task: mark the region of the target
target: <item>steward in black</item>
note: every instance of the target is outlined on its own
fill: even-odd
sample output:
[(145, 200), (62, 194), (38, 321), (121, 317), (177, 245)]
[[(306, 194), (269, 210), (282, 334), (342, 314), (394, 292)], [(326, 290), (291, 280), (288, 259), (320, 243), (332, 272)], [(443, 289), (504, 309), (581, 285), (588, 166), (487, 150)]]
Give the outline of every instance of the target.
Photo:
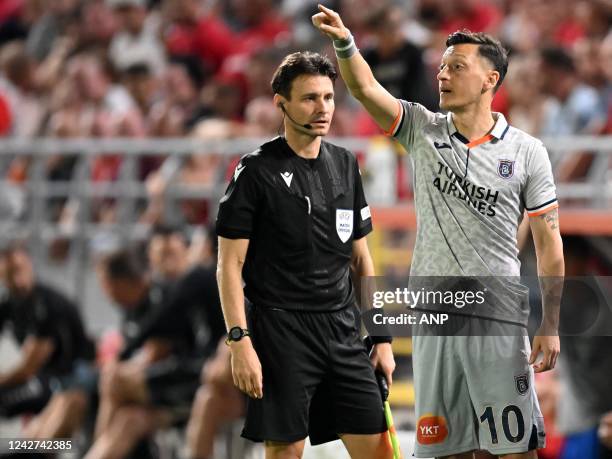
[(216, 229), (218, 235), (230, 239), (250, 239), (243, 274), (246, 298), (257, 306), (293, 310), (316, 311), (330, 311), (339, 310), (354, 302), (355, 295), (350, 276), (350, 265), (353, 240), (360, 239), (372, 231), (370, 211), (364, 195), (358, 164), (354, 156), (344, 148), (322, 141), (317, 159), (305, 159), (294, 153), (282, 136), (261, 145), (259, 150), (242, 158), (220, 204)]

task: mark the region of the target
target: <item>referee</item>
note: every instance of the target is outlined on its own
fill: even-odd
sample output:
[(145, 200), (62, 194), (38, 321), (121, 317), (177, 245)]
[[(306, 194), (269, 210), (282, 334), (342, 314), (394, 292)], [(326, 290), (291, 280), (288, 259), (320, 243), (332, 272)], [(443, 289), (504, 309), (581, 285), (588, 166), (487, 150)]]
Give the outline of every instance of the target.
[[(256, 151), (242, 158), (220, 203), (217, 224), (219, 239), (218, 281), (231, 351), (234, 383), (249, 396), (243, 436), (254, 441), (265, 441), (266, 458), (301, 458), (305, 439), (309, 435), (312, 444), (320, 444), (340, 437), (352, 458), (389, 458), (392, 454), (385, 435), (386, 429), (381, 397), (374, 374), (374, 367), (383, 372), (390, 384), (395, 365), (389, 339), (379, 337), (370, 361), (359, 335), (359, 319), (351, 273), (357, 277), (375, 275), (365, 236), (372, 230), (369, 206), (366, 202), (356, 159), (347, 150), (320, 140), (328, 132), (334, 112), (334, 82), (337, 76), (335, 68), (326, 57), (311, 52), (298, 52), (287, 56), (275, 72), (272, 82), (275, 105), (283, 112), (285, 134), (264, 144)], [(248, 318), (245, 314), (244, 295), (249, 299)]]

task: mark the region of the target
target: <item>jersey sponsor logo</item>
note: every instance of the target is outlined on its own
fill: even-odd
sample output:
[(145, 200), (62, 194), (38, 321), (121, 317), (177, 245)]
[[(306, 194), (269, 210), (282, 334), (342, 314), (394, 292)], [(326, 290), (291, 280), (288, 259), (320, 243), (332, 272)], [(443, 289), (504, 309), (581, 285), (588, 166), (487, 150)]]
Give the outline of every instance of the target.
[(292, 172), (282, 172), (280, 174), (287, 186), (288, 187), (290, 188), (291, 182), (292, 182), (293, 174)]
[(234, 174), (234, 181), (236, 181), (237, 180), (239, 176), (246, 167), (246, 166), (239, 163), (236, 168)]
[(360, 212), (362, 221), (364, 221), (371, 217), (371, 212), (369, 206), (366, 206), (362, 208)]
[(524, 395), (528, 392), (529, 388), (529, 375), (527, 374), (520, 374), (522, 375), (515, 376), (515, 384), (517, 391), (520, 395)]
[(444, 417), (430, 414), (427, 414), (420, 417), (417, 424), (417, 441), (423, 445), (429, 445), (441, 443), (445, 440), (448, 435), (448, 429), (446, 421)]
[(444, 149), (452, 149), (452, 148), (449, 144), (442, 142), (434, 141), (434, 144), (435, 148), (439, 150)]
[(336, 209), (336, 227), (337, 233), (340, 239), (343, 243), (347, 242), (351, 236), (353, 229), (353, 210), (343, 209)]
[(498, 161), (498, 173), (501, 178), (508, 179), (512, 177), (514, 173), (514, 161), (502, 159)]
[(499, 197), (499, 191), (488, 188), (471, 183), (466, 177), (462, 177), (456, 173), (448, 166), (438, 161), (437, 175), (433, 181), (433, 185), (442, 193), (467, 202), (479, 212), (483, 215), (491, 217), (496, 216), (496, 207)]

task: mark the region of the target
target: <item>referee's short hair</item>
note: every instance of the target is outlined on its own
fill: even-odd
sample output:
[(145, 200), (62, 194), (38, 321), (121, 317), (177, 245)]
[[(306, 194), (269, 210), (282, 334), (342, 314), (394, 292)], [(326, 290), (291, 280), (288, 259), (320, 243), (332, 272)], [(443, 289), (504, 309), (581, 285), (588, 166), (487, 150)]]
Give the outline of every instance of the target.
[(474, 44), (478, 45), (478, 51), (480, 55), (488, 60), (499, 74), (499, 79), (494, 89), (495, 92), (500, 86), (507, 72), (508, 66), (508, 52), (498, 40), (487, 34), (482, 32), (472, 32), (466, 28), (455, 32), (449, 35), (446, 41), (446, 47), (461, 44)]
[(325, 56), (312, 52), (307, 51), (305, 52), (296, 52), (286, 56), (275, 72), (271, 82), (272, 89), (274, 94), (279, 94), (290, 100), (292, 82), (298, 77), (304, 75), (319, 75), (329, 77), (333, 84), (337, 78), (337, 72), (331, 61)]

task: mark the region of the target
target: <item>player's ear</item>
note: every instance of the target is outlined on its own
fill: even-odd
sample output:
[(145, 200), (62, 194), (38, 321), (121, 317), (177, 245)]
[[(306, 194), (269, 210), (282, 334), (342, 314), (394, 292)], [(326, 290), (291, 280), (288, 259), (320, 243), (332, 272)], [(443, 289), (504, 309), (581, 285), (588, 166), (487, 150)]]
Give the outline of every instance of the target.
[(487, 91), (491, 89), (494, 89), (497, 84), (499, 80), (500, 75), (498, 71), (492, 70), (488, 72), (487, 77), (484, 84), (484, 90)]

